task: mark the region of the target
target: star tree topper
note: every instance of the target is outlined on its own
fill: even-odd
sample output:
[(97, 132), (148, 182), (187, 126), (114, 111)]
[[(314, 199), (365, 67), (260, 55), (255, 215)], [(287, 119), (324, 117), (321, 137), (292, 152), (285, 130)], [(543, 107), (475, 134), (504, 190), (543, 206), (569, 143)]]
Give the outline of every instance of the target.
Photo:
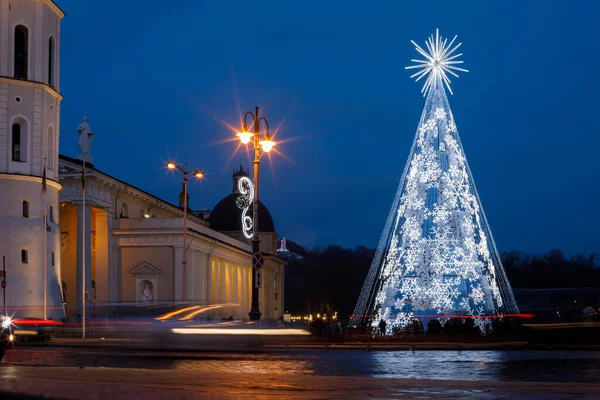
[(450, 80), (447, 75), (448, 74), (459, 77), (454, 71), (468, 72), (468, 70), (455, 66), (464, 62), (456, 59), (463, 53), (452, 55), (463, 43), (458, 43), (456, 46), (452, 47), (457, 37), (456, 35), (448, 45), (448, 39), (443, 39), (439, 34), (439, 29), (436, 29), (435, 39), (433, 33), (426, 42), (427, 51), (411, 40), (416, 49), (426, 60), (411, 59), (416, 65), (407, 66), (405, 69), (417, 69), (418, 71), (410, 77), (418, 81), (425, 76), (427, 78), (421, 91), (425, 97), (431, 88), (436, 86), (439, 82), (443, 81), (451, 94), (453, 94), (450, 84)]

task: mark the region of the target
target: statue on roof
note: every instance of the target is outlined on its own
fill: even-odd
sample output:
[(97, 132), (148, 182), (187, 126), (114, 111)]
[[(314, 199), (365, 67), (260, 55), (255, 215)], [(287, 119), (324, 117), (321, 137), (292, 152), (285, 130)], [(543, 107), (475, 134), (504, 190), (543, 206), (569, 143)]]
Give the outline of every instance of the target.
[(79, 142), (78, 142), (81, 155), (82, 154), (89, 154), (90, 152), (92, 140), (94, 133), (92, 133), (91, 128), (87, 121), (88, 121), (88, 117), (83, 117), (82, 122), (78, 125), (77, 129), (79, 136)]

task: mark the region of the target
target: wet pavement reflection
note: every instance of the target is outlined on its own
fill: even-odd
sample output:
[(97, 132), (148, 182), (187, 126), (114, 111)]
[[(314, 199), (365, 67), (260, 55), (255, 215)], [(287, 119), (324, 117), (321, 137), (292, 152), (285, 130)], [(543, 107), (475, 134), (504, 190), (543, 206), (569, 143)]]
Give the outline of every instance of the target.
[(160, 369), (214, 373), (263, 373), (287, 375), (357, 376), (368, 377), (467, 380), (527, 381), (600, 383), (600, 352), (578, 351), (559, 352), (551, 351), (365, 351), (323, 350), (258, 353), (218, 353), (163, 351), (142, 351), (86, 348), (21, 347), (8, 350), (2, 363), (10, 365)]

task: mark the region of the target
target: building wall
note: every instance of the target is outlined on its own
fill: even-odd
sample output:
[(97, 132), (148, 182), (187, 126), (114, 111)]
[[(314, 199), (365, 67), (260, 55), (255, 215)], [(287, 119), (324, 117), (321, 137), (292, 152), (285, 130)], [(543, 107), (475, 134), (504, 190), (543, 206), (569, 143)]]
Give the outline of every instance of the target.
[[(7, 288), (6, 292), (7, 308), (18, 308), (16, 316), (43, 316), (44, 292), (44, 198), (41, 194), (41, 178), (33, 177), (17, 177), (7, 174), (0, 174), (0, 242), (0, 255), (6, 258)], [(58, 319), (63, 315), (60, 288), (60, 234), (58, 224), (58, 207), (52, 207), (54, 214), (54, 222), (47, 221), (51, 231), (46, 231), (47, 249), (47, 306), (53, 308), (51, 312), (47, 316)], [(60, 186), (55, 182), (47, 182), (47, 208), (58, 203), (58, 191)], [(23, 217), (23, 200), (29, 202), (29, 217)], [(27, 252), (27, 263), (22, 263), (21, 252), (24, 248)], [(54, 265), (52, 265), (52, 252), (54, 252)]]
[[(96, 309), (101, 311), (103, 302), (134, 303), (139, 301), (139, 289), (140, 279), (156, 279), (155, 301), (180, 301), (185, 288), (185, 300), (198, 304), (221, 305), (228, 304), (217, 309), (213, 309), (199, 317), (248, 319), (251, 303), (252, 284), (251, 245), (210, 229), (205, 221), (189, 215), (187, 241), (187, 265), (182, 269), (183, 247), (183, 222), (181, 210), (121, 182), (117, 182), (93, 168), (86, 172), (86, 204), (92, 204), (90, 225), (96, 236), (96, 246), (90, 250), (93, 255), (91, 262), (95, 281), (98, 305)], [(261, 306), (264, 319), (274, 319), (282, 315), (282, 300), (283, 296), (282, 279), (269, 283), (273, 278), (272, 271), (282, 271), (284, 261), (270, 255), (265, 262)], [(61, 201), (71, 204), (76, 212), (78, 208), (73, 203), (81, 202), (80, 177), (81, 163), (75, 160), (68, 161), (63, 157), (61, 161), (61, 181), (65, 187), (61, 194)], [(117, 218), (125, 202), (129, 218)], [(76, 256), (72, 269), (79, 268)], [(269, 242), (276, 234), (266, 234)], [(107, 284), (102, 283), (103, 276), (107, 276)], [(143, 214), (149, 214), (151, 218), (139, 217)], [(108, 264), (103, 273), (102, 267)], [(131, 272), (136, 267), (136, 274)]]
[(139, 300), (135, 298), (136, 291), (135, 276), (129, 271), (144, 262), (148, 262), (162, 272), (157, 276), (158, 286), (156, 294), (156, 301), (169, 301), (174, 299), (174, 262), (175, 256), (173, 247), (123, 247), (121, 250), (121, 277), (122, 275), (121, 298), (123, 302), (135, 302)]

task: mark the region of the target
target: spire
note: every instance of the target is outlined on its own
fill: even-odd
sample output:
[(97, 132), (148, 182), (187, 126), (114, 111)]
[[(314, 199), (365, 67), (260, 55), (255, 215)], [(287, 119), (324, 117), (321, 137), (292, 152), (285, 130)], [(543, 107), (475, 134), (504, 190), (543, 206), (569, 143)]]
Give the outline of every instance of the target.
[(238, 186), (238, 182), (241, 177), (249, 177), (249, 170), (244, 170), (243, 167), (241, 160), (240, 161), (240, 165), (239, 170), (234, 170), (232, 176), (233, 185), (232, 188), (232, 193), (236, 193), (239, 194)]
[[(179, 206), (180, 208), (184, 208), (184, 196), (185, 190), (183, 182), (182, 184), (182, 190), (178, 198), (179, 202)], [(190, 199), (189, 192), (188, 190), (187, 197), (187, 201), (188, 209), (190, 204)]]

